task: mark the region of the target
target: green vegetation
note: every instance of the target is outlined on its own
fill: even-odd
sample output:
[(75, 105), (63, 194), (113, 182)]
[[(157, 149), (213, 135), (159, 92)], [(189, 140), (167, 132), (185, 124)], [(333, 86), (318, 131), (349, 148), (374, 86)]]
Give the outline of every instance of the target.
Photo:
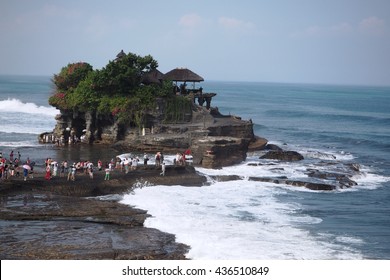
[(170, 123), (174, 123), (181, 122), (185, 121), (187, 116), (185, 115), (191, 114), (192, 108), (192, 104), (189, 98), (187, 97), (182, 96), (178, 96), (175, 98), (169, 99), (167, 103), (165, 112), (164, 117), (164, 122)]
[[(143, 84), (142, 79), (144, 75), (158, 67), (158, 63), (150, 55), (143, 57), (130, 53), (110, 62), (105, 67), (100, 70), (94, 70), (90, 64), (82, 62), (69, 64), (61, 69), (60, 73), (53, 76), (53, 82), (56, 88), (54, 93), (49, 99), (49, 104), (61, 110), (71, 110), (83, 112), (94, 112), (105, 116), (110, 115), (122, 124), (134, 124), (141, 127), (145, 118), (146, 113), (154, 109), (156, 102), (156, 98), (162, 97), (167, 99), (168, 104), (182, 103), (182, 101), (169, 101), (177, 99), (172, 94), (172, 82), (164, 82), (161, 84)], [(169, 119), (175, 118), (170, 116)]]

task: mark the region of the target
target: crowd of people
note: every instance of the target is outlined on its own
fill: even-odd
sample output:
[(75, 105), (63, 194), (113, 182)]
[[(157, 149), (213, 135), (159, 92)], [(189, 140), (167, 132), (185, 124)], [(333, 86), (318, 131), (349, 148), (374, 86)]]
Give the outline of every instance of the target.
[[(95, 172), (105, 172), (104, 180), (110, 180), (110, 176), (113, 171), (122, 172), (126, 174), (133, 170), (137, 170), (140, 160), (139, 156), (130, 156), (128, 157), (115, 157), (108, 161), (103, 163), (100, 159), (95, 164), (89, 160), (70, 163), (67, 160), (57, 161), (50, 158), (46, 158), (44, 166), (44, 177), (47, 181), (53, 179), (54, 177), (65, 178), (69, 181), (76, 181), (76, 174), (83, 174), (93, 180)], [(23, 162), (19, 151), (15, 157), (14, 151), (11, 151), (8, 158), (6, 157), (0, 151), (0, 180), (5, 180), (10, 179), (13, 177), (22, 177), (24, 181), (34, 176), (34, 168), (36, 164), (28, 158)], [(157, 152), (154, 157), (156, 168), (161, 170), (160, 175), (165, 176), (165, 172), (166, 168), (163, 153)], [(173, 161), (175, 165), (186, 165), (186, 152), (182, 154), (178, 153)], [(143, 157), (143, 164), (147, 166), (150, 159), (146, 152)]]
[(2, 152), (0, 152), (0, 180), (4, 180), (8, 179), (12, 177), (19, 177), (23, 176), (24, 180), (27, 180), (27, 177), (33, 177), (35, 162), (33, 162), (27, 157), (26, 161), (22, 163), (20, 151), (17, 152), (17, 156), (16, 157), (13, 150), (9, 153), (9, 158), (4, 157)]

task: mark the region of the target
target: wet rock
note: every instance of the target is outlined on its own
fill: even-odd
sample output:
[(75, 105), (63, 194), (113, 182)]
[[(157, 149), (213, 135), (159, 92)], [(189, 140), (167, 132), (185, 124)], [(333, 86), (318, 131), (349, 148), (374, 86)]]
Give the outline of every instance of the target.
[(297, 152), (293, 151), (288, 151), (272, 150), (274, 151), (269, 151), (264, 155), (259, 158), (262, 159), (271, 159), (285, 161), (296, 161), (303, 160), (304, 158), (302, 155)]
[[(83, 174), (76, 174), (76, 181), (67, 181), (66, 178), (55, 177), (48, 181), (44, 179), (42, 173), (36, 174), (35, 178), (25, 181), (21, 178), (3, 181), (0, 187), (0, 239), (1, 245), (0, 259), (184, 259), (190, 247), (176, 242), (175, 236), (155, 229), (145, 228), (143, 224), (148, 215), (146, 211), (118, 203), (124, 193), (131, 193), (134, 188), (144, 187), (155, 184), (197, 186), (201, 186), (206, 182), (206, 178), (198, 174), (192, 166), (167, 166), (165, 176), (160, 176), (161, 169), (151, 166), (141, 166), (136, 170), (125, 174), (119, 171), (113, 171), (109, 181), (104, 181), (104, 172), (95, 172), (94, 180)], [(104, 195), (105, 201), (98, 197)], [(108, 200), (106, 195), (110, 195)]]
[(360, 170), (360, 165), (356, 163), (351, 163), (353, 164), (349, 164), (349, 167), (354, 171), (359, 172)]
[(237, 175), (218, 175), (214, 176), (210, 176), (211, 178), (212, 179), (218, 182), (224, 182), (229, 181), (242, 180), (242, 177)]
[(278, 146), (274, 144), (267, 144), (265, 147), (266, 150), (282, 151), (284, 150)]
[(310, 177), (336, 182), (334, 184), (341, 188), (348, 188), (357, 185), (357, 183), (351, 179), (352, 175), (343, 173), (331, 172), (326, 172), (313, 169), (308, 169), (309, 172), (306, 174)]
[(191, 145), (194, 158), (194, 164), (200, 165), (206, 168), (220, 168), (224, 166), (229, 166), (240, 163), (246, 159), (247, 151), (248, 141), (242, 138), (228, 137), (218, 137), (214, 136), (212, 137), (208, 137), (205, 139), (198, 139), (193, 141), (192, 146)]
[(57, 196), (46, 193), (31, 192), (23, 195), (16, 195), (2, 196), (0, 228), (0, 240), (2, 247), (0, 254), (1, 259), (185, 259), (184, 255), (189, 249), (187, 245), (176, 243), (174, 236), (157, 230), (143, 227), (143, 222), (148, 215), (145, 211), (137, 209), (111, 201), (104, 201), (93, 199)]
[(256, 136), (254, 140), (250, 142), (248, 149), (250, 152), (262, 150), (266, 148), (268, 140), (267, 139)]
[(324, 191), (328, 191), (335, 190), (336, 188), (336, 186), (324, 183), (319, 183), (300, 181), (290, 180), (286, 180), (285, 182), (287, 185), (303, 187), (313, 190)]
[(313, 190), (328, 191), (337, 189), (336, 188), (336, 186), (328, 184), (303, 181), (295, 180), (288, 180), (287, 177), (283, 176), (281, 177), (272, 178), (268, 177), (249, 177), (249, 180), (252, 181), (268, 182), (276, 184), (283, 184), (292, 186), (297, 187), (304, 187)]

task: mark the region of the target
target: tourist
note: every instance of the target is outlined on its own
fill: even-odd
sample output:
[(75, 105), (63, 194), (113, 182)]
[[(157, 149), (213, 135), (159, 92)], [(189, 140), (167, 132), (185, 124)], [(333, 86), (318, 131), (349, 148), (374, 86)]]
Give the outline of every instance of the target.
[(17, 158), (15, 159), (13, 164), (16, 171), (16, 172), (15, 176), (18, 177), (19, 177), (20, 174), (18, 169), (19, 165), (19, 161)]
[(165, 176), (165, 171), (166, 169), (164, 161), (161, 165), (161, 167), (162, 173), (161, 171), (160, 175)]
[(89, 175), (92, 180), (93, 178), (93, 163), (91, 162), (89, 162), (87, 166)]
[(65, 169), (63, 160), (60, 165), (60, 177), (64, 177)]
[(125, 160), (121, 160), (120, 165), (120, 171), (123, 172), (124, 170), (124, 164), (125, 166), (124, 161)]
[(30, 168), (29, 172), (28, 170), (29, 176), (31, 179), (34, 178), (34, 172), (33, 167), (34, 169), (35, 162), (31, 162), (33, 163), (29, 164)]
[(109, 168), (111, 172), (113, 169), (113, 167), (114, 165), (112, 161), (110, 163), (109, 161), (108, 168), (108, 170)]
[(145, 152), (144, 154), (144, 165), (148, 165), (147, 164), (149, 160), (149, 158), (147, 154)]
[(181, 165), (185, 166), (186, 164), (186, 157), (185, 153), (183, 153), (180, 158), (181, 162)]
[(102, 170), (102, 161), (99, 159), (97, 164), (99, 172), (100, 171)]
[(175, 166), (176, 165), (180, 165), (181, 161), (181, 154), (179, 153), (177, 153), (175, 158), (174, 161)]
[(4, 165), (2, 161), (0, 161), (0, 177), (3, 181), (4, 177), (5, 168)]
[(74, 163), (71, 168), (71, 175), (70, 179), (73, 181), (75, 181), (75, 176), (76, 172), (77, 168), (76, 170), (76, 166)]
[(162, 164), (164, 160), (164, 156), (162, 152), (160, 154), (160, 166)]
[(28, 173), (28, 168), (25, 167), (28, 167), (24, 165), (23, 168), (23, 173), (24, 181), (28, 180), (27, 179)]
[(14, 177), (15, 173), (15, 168), (12, 162), (9, 167), (10, 176), (13, 177)]
[(14, 154), (13, 150), (12, 150), (9, 156), (9, 161), (12, 162), (13, 162), (14, 158)]
[(105, 176), (104, 180), (110, 180), (110, 174), (111, 168), (106, 168), (105, 171)]
[(126, 157), (123, 163), (124, 163), (125, 173), (126, 175), (129, 171), (129, 166), (130, 164), (128, 158)]
[(88, 175), (88, 169), (87, 171), (88, 167), (87, 169), (88, 165), (88, 161), (82, 161), (81, 164), (82, 170), (85, 175)]
[(68, 169), (68, 172), (67, 181), (71, 180), (72, 174), (72, 168), (74, 164), (71, 166), (72, 167)]
[(118, 157), (116, 158), (115, 169), (120, 169), (121, 167), (121, 159)]
[(68, 163), (65, 159), (65, 161), (63, 161), (64, 172), (65, 173), (63, 174), (68, 173), (69, 170)]
[(53, 170), (53, 175), (52, 173), (53, 177), (55, 177), (57, 176), (58, 168), (58, 163), (55, 161), (52, 162)]
[(160, 152), (157, 152), (155, 156), (155, 164), (158, 168), (160, 166), (160, 162), (161, 156)]
[(131, 168), (132, 170), (136, 170), (138, 165), (139, 158), (137, 157), (135, 158), (133, 158)]
[(50, 180), (51, 178), (51, 170), (50, 165), (47, 165), (46, 167), (46, 171), (45, 178), (46, 180)]

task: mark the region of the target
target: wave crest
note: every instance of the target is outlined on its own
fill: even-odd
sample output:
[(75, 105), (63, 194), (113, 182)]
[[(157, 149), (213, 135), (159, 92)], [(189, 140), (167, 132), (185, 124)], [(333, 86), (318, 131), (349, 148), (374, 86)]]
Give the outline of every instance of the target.
[(0, 112), (5, 112), (33, 114), (38, 114), (50, 116), (54, 116), (57, 114), (59, 114), (59, 110), (55, 109), (54, 107), (44, 106), (39, 106), (34, 103), (30, 103), (30, 102), (25, 103), (19, 100), (20, 99), (11, 98), (13, 99), (8, 98), (7, 100), (1, 100), (0, 103)]

